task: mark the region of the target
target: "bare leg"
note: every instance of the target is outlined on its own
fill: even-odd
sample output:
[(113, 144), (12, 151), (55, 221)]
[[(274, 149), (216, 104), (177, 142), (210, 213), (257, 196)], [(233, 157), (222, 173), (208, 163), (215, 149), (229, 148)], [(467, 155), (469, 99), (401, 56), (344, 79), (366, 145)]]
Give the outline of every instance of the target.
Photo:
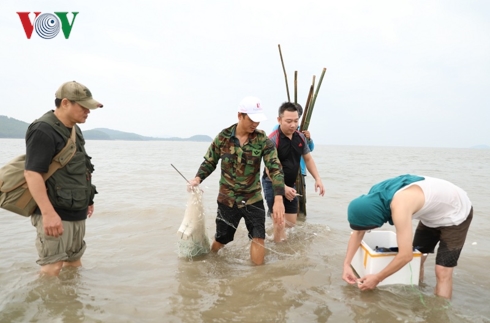
[(72, 262), (63, 262), (63, 267), (78, 267), (82, 266), (81, 259), (77, 259), (79, 260), (76, 260)]
[(211, 250), (214, 252), (216, 252), (225, 246), (223, 245), (225, 244), (222, 244), (218, 242), (215, 240), (214, 239), (211, 247)]
[(437, 282), (435, 289), (435, 294), (444, 298), (451, 299), (452, 295), (452, 283), (453, 267), (444, 267), (436, 264), (435, 270)]
[(424, 279), (424, 264), (426, 260), (428, 255), (426, 254), (422, 254), (421, 259), (420, 270), (419, 279), (419, 283), (422, 283)]
[(288, 213), (285, 213), (285, 221), (286, 228), (291, 228), (295, 226), (296, 224), (297, 219), (297, 215), (296, 213), (292, 214)]
[(286, 239), (285, 226), (284, 224), (277, 224), (275, 221), (273, 224), (274, 231), (273, 229), (274, 241), (274, 242), (278, 243)]
[(285, 228), (291, 228), (295, 226), (297, 218), (297, 214), (292, 214), (286, 213), (284, 218), (285, 222), (285, 223), (281, 225), (277, 224), (274, 221), (274, 242), (280, 242), (285, 241), (287, 237), (286, 233)]
[(63, 265), (63, 263), (61, 260), (60, 262), (49, 264), (41, 266), (41, 271), (40, 269), (41, 274), (49, 276), (58, 276), (60, 272)]
[(256, 265), (262, 265), (264, 261), (265, 254), (264, 239), (257, 238), (253, 238), (251, 243), (250, 250), (250, 254), (252, 262)]

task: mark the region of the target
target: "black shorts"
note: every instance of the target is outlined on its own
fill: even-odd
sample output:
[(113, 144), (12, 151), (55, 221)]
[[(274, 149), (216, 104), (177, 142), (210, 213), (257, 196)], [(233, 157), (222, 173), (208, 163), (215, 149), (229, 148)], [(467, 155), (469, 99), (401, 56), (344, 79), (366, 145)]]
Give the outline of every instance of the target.
[(285, 209), (285, 213), (292, 214), (297, 214), (298, 212), (298, 198), (296, 197), (291, 201), (289, 201), (284, 195), (283, 197), (283, 202)]
[(473, 217), (473, 209), (472, 207), (465, 221), (458, 225), (452, 226), (433, 228), (425, 226), (422, 222), (419, 222), (415, 234), (413, 242), (413, 246), (422, 253), (434, 253), (435, 246), (440, 242), (436, 258), (436, 264), (445, 267), (456, 267), (461, 252), (464, 245), (469, 227)]
[(223, 245), (233, 241), (235, 232), (242, 217), (245, 219), (245, 223), (248, 231), (248, 235), (249, 239), (257, 238), (261, 239), (265, 239), (265, 210), (263, 201), (260, 201), (253, 204), (238, 208), (235, 203), (231, 208), (223, 204), (218, 202), (218, 208), (216, 222), (216, 229), (215, 240)]

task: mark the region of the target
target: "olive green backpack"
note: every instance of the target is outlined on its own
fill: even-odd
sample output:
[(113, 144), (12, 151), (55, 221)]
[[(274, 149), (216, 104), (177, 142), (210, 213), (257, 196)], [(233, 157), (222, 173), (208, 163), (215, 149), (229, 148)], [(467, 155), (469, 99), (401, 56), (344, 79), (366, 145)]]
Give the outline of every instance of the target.
[[(0, 169), (0, 208), (7, 210), (26, 217), (32, 215), (37, 206), (29, 190), (24, 176), (25, 162), (25, 154), (15, 158), (9, 162)], [(68, 140), (64, 148), (55, 156), (54, 156), (47, 173), (42, 174), (44, 182), (57, 170), (63, 167), (69, 162), (76, 152), (76, 134), (75, 127), (72, 128), (71, 136)]]

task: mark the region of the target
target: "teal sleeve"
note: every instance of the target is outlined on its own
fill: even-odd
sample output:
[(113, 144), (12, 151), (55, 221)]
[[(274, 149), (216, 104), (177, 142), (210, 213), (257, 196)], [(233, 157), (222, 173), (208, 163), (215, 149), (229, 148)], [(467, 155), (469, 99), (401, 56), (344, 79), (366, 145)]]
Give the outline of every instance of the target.
[(313, 139), (311, 139), (308, 141), (308, 145), (311, 152), (313, 151), (315, 146), (314, 143)]

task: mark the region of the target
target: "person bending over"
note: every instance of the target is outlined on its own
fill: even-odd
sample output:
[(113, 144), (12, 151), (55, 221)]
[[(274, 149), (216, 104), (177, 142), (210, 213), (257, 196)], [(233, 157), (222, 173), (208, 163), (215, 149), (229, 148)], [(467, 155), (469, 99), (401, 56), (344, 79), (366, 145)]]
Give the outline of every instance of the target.
[[(457, 186), (445, 180), (431, 177), (411, 175), (407, 174), (386, 180), (373, 186), (368, 193), (351, 201), (348, 207), (348, 220), (353, 231), (350, 237), (344, 262), (342, 279), (351, 284), (357, 284), (361, 290), (368, 290), (373, 289), (382, 281), (399, 270), (412, 260), (414, 246), (423, 254), (434, 253), (435, 246), (439, 243), (436, 259), (435, 272), (437, 281), (434, 294), (449, 299), (452, 295), (452, 285), (453, 270), (457, 263), (464, 244), (469, 227), (473, 217), (473, 208), (466, 192)], [(383, 269), (379, 273), (366, 275), (358, 280), (353, 271), (350, 264), (364, 236), (365, 231), (380, 227), (387, 222), (395, 226), (399, 251), (392, 261)], [(423, 280), (426, 255), (421, 260), (420, 280)], [(412, 219), (420, 220), (412, 240)]]

